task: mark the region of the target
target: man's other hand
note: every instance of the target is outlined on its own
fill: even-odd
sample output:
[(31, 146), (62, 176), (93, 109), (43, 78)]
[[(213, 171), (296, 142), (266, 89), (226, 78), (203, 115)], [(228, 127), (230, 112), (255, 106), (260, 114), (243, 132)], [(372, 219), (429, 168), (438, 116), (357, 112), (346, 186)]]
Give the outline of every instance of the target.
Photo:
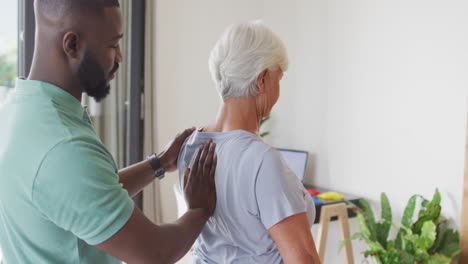
[(164, 151), (159, 154), (158, 157), (160, 161), (162, 166), (165, 170), (167, 172), (171, 172), (176, 170), (177, 168), (177, 161), (180, 149), (186, 138), (192, 134), (195, 129), (194, 127), (182, 131), (184, 132), (177, 134), (175, 138), (167, 144), (167, 145)]
[(202, 209), (206, 214), (207, 218), (213, 215), (216, 205), (216, 198), (215, 175), (217, 161), (217, 157), (215, 153), (216, 144), (210, 141), (200, 146), (196, 157), (191, 169), (187, 168), (186, 167), (184, 183), (184, 190), (185, 196), (189, 209)]

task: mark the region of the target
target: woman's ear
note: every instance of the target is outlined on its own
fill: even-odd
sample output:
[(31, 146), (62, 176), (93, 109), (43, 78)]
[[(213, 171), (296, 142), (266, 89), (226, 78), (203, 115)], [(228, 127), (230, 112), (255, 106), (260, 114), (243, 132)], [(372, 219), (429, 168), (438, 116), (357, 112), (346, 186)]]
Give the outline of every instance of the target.
[(268, 69), (265, 69), (259, 74), (256, 81), (257, 87), (259, 93), (264, 93), (265, 91), (265, 81), (266, 75), (268, 71)]

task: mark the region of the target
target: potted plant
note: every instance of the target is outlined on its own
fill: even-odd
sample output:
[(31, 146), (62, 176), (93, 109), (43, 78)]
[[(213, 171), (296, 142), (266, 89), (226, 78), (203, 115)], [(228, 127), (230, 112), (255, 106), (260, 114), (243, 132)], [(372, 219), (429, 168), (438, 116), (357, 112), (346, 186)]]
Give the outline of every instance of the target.
[[(368, 248), (364, 253), (365, 258), (372, 257), (377, 263), (386, 264), (406, 264), (423, 263), (434, 264), (451, 263), (457, 256), (460, 252), (459, 239), (459, 232), (448, 227), (448, 221), (441, 216), (441, 197), (437, 188), (431, 202), (420, 195), (413, 195), (409, 200), (402, 217), (401, 222), (398, 226), (393, 224), (391, 207), (388, 199), (385, 193), (381, 193), (381, 217), (380, 221), (376, 221), (374, 214), (369, 204), (366, 200), (360, 200), (360, 206), (356, 207), (357, 217), (360, 227), (360, 231), (354, 234), (351, 238), (352, 241), (358, 239), (363, 241), (367, 244)], [(417, 200), (421, 200), (416, 222), (412, 221), (416, 208)], [(389, 238), (390, 231), (392, 226), (398, 229), (397, 235), (392, 239)], [(342, 246), (348, 241), (343, 241)]]
[(263, 138), (269, 135), (270, 133), (271, 132), (265, 131), (262, 132), (262, 125), (272, 117), (270, 116), (263, 118), (259, 123), (260, 137)]

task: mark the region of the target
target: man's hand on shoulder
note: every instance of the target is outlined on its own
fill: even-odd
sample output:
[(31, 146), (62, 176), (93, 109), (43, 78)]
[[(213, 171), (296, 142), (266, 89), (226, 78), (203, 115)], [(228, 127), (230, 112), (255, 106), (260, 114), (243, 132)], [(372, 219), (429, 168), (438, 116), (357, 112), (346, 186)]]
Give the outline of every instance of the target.
[(177, 161), (180, 149), (186, 138), (194, 132), (195, 128), (193, 127), (188, 129), (187, 129), (180, 133), (176, 135), (174, 139), (168, 143), (165, 149), (158, 156), (162, 166), (166, 172), (171, 172), (177, 169)]
[(200, 146), (198, 152), (191, 169), (187, 168), (185, 172), (184, 187), (185, 196), (189, 209), (198, 209), (203, 210), (208, 219), (213, 214), (216, 207), (216, 197), (215, 174), (217, 162), (217, 158), (215, 152), (216, 145), (210, 139), (208, 142)]
[[(189, 210), (174, 223), (159, 225), (155, 225), (136, 207), (125, 225), (110, 238), (95, 247), (128, 263), (163, 263), (175, 263), (185, 255), (199, 235), (210, 216), (214, 213), (216, 205), (215, 174), (217, 159), (215, 153), (215, 144), (209, 140), (199, 148), (196, 158), (191, 168), (186, 170), (184, 185), (185, 196), (188, 204)], [(175, 165), (181, 144), (193, 130), (188, 129), (174, 139), (166, 150), (166, 155), (172, 151)]]

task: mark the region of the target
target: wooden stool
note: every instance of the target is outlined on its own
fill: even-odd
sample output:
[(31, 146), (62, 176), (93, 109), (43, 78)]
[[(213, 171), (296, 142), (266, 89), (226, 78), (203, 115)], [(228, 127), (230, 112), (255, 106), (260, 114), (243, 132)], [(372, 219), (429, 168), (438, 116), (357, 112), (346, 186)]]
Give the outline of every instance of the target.
[[(319, 256), (323, 264), (324, 260), (328, 230), (329, 223), (332, 217), (337, 217), (341, 225), (342, 237), (343, 240), (350, 240), (350, 233), (347, 210), (345, 203), (338, 203), (334, 204), (322, 206), (321, 211), (320, 224), (318, 232), (318, 239), (319, 243), (318, 246)], [(353, 264), (353, 257), (351, 241), (349, 241), (345, 246), (346, 259), (348, 264)]]

